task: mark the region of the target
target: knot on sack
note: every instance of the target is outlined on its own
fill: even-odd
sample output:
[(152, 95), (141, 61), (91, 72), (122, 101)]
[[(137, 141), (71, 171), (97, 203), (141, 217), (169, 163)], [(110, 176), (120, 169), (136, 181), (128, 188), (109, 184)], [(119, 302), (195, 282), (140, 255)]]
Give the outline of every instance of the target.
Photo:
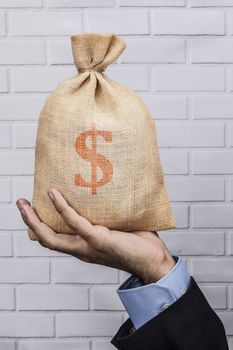
[(104, 69), (100, 69), (92, 67), (86, 67), (78, 69), (78, 72), (81, 73), (88, 71), (96, 71), (100, 73), (102, 73), (102, 72), (106, 70)]

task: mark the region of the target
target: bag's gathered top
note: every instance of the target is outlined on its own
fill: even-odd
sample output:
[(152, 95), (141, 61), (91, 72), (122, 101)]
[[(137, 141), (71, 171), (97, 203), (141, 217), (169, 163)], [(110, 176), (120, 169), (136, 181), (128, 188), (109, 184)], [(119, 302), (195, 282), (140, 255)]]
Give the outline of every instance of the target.
[(113, 33), (108, 35), (104, 35), (96, 33), (83, 33), (85, 34), (71, 36), (72, 52), (73, 52), (74, 62), (77, 68), (79, 73), (90, 71), (104, 72), (108, 65), (114, 62), (120, 55), (126, 46), (125, 41), (120, 37)]

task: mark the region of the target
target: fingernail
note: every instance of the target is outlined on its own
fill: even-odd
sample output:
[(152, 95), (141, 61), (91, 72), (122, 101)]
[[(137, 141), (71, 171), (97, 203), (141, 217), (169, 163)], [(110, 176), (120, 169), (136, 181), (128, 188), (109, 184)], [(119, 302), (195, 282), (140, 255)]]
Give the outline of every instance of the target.
[(26, 213), (24, 209), (23, 208), (19, 209), (21, 210), (21, 214), (26, 218)]
[(17, 200), (17, 202), (16, 203), (19, 208), (21, 208), (22, 202), (21, 204), (21, 200)]
[(54, 194), (50, 191), (48, 191), (48, 194), (51, 200), (54, 201)]

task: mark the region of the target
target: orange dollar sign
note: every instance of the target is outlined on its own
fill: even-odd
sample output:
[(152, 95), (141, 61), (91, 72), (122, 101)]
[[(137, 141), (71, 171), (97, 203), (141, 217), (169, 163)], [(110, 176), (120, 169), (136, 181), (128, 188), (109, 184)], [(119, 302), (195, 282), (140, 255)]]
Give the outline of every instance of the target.
[[(75, 147), (76, 151), (82, 158), (91, 162), (91, 181), (89, 182), (83, 179), (80, 174), (75, 174), (75, 185), (78, 186), (88, 187), (92, 189), (91, 190), (92, 195), (97, 195), (97, 187), (103, 186), (111, 180), (113, 173), (113, 168), (111, 162), (106, 158), (103, 155), (97, 154), (97, 136), (102, 136), (106, 142), (112, 142), (112, 132), (108, 131), (101, 131), (96, 129), (95, 123), (92, 123), (92, 127), (91, 130), (86, 131), (82, 133), (76, 138)], [(88, 136), (91, 136), (92, 144), (92, 149), (86, 148), (86, 140)], [(97, 181), (97, 165), (102, 169), (103, 174), (101, 179)]]

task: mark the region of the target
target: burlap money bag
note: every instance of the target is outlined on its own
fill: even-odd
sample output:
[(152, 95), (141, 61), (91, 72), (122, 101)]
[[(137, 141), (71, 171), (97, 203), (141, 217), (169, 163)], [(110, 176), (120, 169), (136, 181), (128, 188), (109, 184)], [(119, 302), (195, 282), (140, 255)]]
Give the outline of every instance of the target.
[[(55, 209), (47, 194), (48, 188), (55, 187), (61, 192), (71, 206), (81, 215), (87, 218), (91, 223), (107, 226), (108, 228), (125, 231), (142, 230), (162, 230), (175, 228), (175, 220), (169, 202), (164, 183), (163, 171), (161, 166), (155, 127), (151, 113), (138, 95), (126, 86), (111, 79), (103, 72), (109, 65), (115, 61), (126, 47), (125, 41), (115, 34), (85, 33), (71, 36), (72, 50), (75, 64), (78, 70), (77, 75), (60, 83), (53, 93), (47, 98), (39, 117), (35, 150), (35, 165), (34, 188), (32, 205), (42, 221), (46, 223), (57, 232), (64, 233), (72, 233), (71, 229), (67, 226)], [(38, 239), (32, 231), (28, 229), (29, 237), (33, 240)]]

